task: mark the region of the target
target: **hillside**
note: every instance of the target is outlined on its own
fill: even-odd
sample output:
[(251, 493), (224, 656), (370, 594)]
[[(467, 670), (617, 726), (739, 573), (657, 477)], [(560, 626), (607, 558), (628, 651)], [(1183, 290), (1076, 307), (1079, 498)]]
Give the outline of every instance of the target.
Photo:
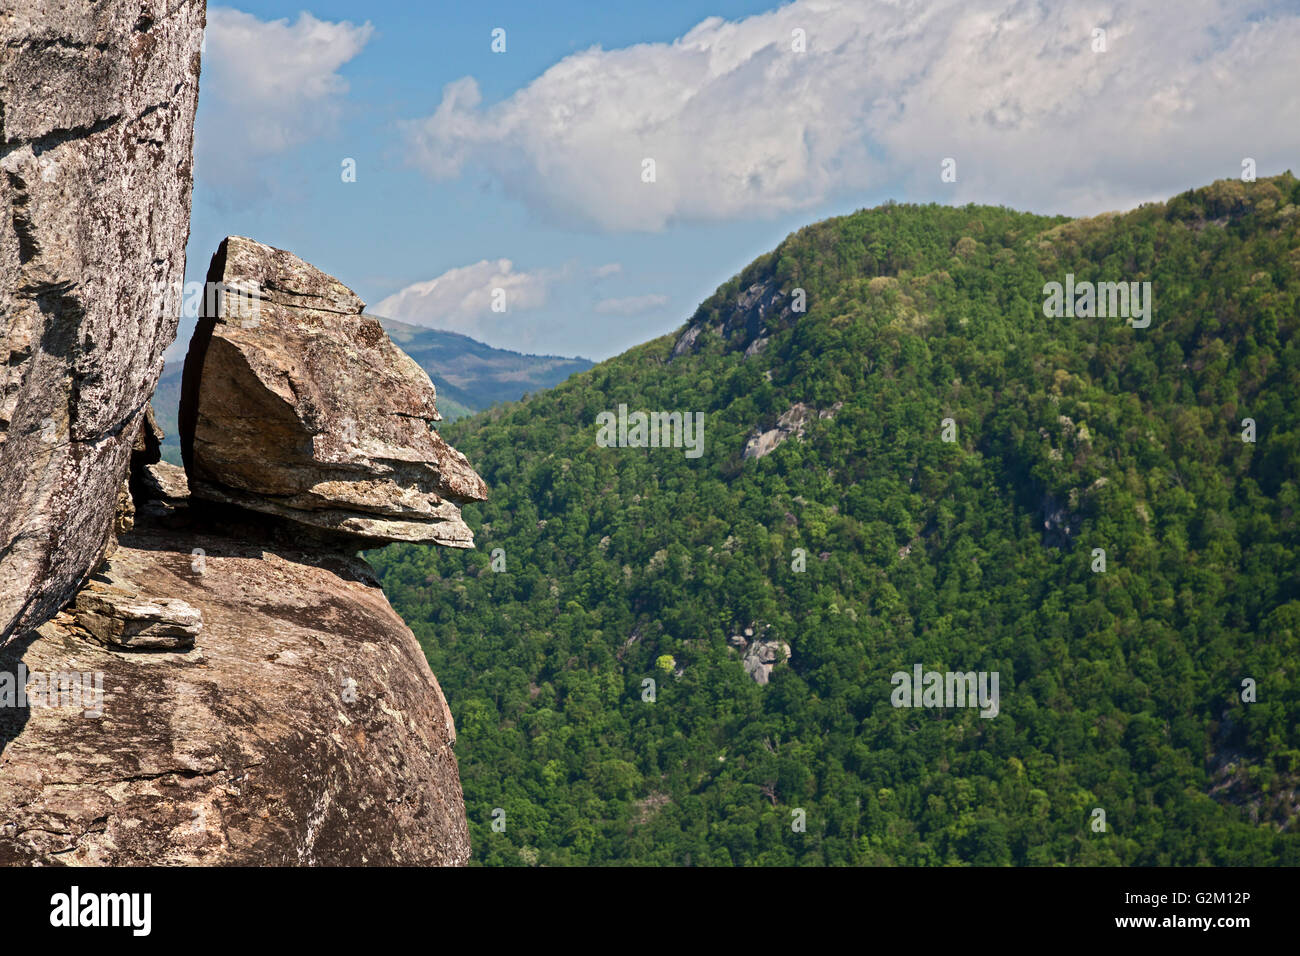
[[(888, 205), (805, 227), (720, 287), (680, 333), (649, 342), (531, 398), (440, 428), (488, 481), (489, 501), (464, 507), (478, 550), (452, 553), (394, 546), (372, 556), (394, 605), (420, 639), (451, 703), (475, 858), (487, 864), (1299, 864), (1300, 562), (1297, 557), (1300, 378), (1300, 183), (1289, 174), (1253, 183), (1226, 181), (1129, 212), (1073, 221), (996, 208)], [(924, 670), (998, 673), (999, 710), (891, 707), (891, 674)], [(1151, 322), (1044, 315), (1045, 285), (1075, 281), (1152, 283)], [(598, 415), (638, 410), (704, 413), (703, 450), (598, 446)], [(1243, 703), (1243, 680), (1256, 681), (1257, 700)], [(492, 828), (494, 808), (505, 810), (506, 830)]]
[[(437, 390), (440, 413), (449, 422), (503, 402), (516, 401), (528, 394), (553, 387), (572, 374), (590, 368), (592, 363), (586, 359), (531, 355), (492, 347), (461, 334), (411, 325), (386, 318), (379, 319), (393, 341), (414, 358), (433, 380)], [(169, 462), (180, 464), (177, 417), (183, 360), (168, 364), (159, 380), (153, 401), (158, 420), (166, 436), (162, 451)]]

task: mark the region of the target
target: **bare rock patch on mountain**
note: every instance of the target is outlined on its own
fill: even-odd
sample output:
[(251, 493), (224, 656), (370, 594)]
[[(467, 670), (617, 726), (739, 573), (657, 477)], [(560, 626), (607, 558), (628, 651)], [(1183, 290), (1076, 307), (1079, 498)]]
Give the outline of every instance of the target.
[(790, 437), (802, 438), (809, 423), (818, 419), (832, 419), (842, 406), (843, 402), (836, 402), (830, 408), (819, 411), (799, 401), (780, 416), (774, 428), (764, 431), (756, 430), (747, 441), (744, 451), (744, 458), (761, 458), (772, 452), (777, 446)]

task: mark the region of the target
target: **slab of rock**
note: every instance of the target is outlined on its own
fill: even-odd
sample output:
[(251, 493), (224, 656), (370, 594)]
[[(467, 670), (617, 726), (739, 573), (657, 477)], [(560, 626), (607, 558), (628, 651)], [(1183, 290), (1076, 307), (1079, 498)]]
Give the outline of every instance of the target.
[(231, 297), (200, 321), (186, 359), (180, 411), (180, 437), (191, 496), (276, 515), (330, 532), (371, 542), (410, 541), (472, 548), (473, 536), (460, 514), (460, 504), (486, 499), (486, 486), (462, 455), (441, 439), (431, 425), (438, 420), (433, 383), (419, 366), (392, 343), (376, 319), (361, 313), (365, 305), (346, 286), (291, 254), (245, 238), (228, 237), (213, 258), (208, 282), (251, 293), (241, 300)]
[(170, 463), (161, 461), (144, 467), (141, 480), (145, 487), (143, 493), (147, 501), (160, 501), (173, 505), (188, 498), (188, 484), (184, 469)]
[(747, 441), (743, 454), (743, 458), (761, 458), (772, 452), (777, 446), (790, 437), (802, 438), (808, 423), (815, 419), (830, 419), (843, 406), (843, 402), (836, 402), (830, 408), (819, 411), (803, 403), (796, 403), (779, 417), (775, 428), (762, 432), (756, 431)]
[(77, 595), (68, 616), (73, 626), (81, 628), (94, 641), (116, 650), (185, 650), (193, 646), (202, 626), (202, 614), (184, 601), (176, 598), (151, 597), (130, 588), (93, 580)]
[(18, 630), (44, 621), (70, 598), (108, 545), (138, 421), (161, 370), (163, 351), (174, 339), (179, 309), (155, 308), (159, 292), (182, 281), (189, 226), (193, 130), (205, 3), (198, 0), (8, 0), (0, 18), (0, 644)]
[[(29, 636), (0, 649), (0, 674), (23, 674), (33, 692), (41, 684), (102, 687), (102, 700), (37, 696), (24, 708), (0, 707), (0, 864), (90, 865), (463, 865), (470, 852), (450, 711), (417, 641), (388, 603), (368, 566), (353, 556), (295, 550), (281, 542), (224, 536), (207, 527), (183, 531), (139, 527), (122, 538), (106, 569), (113, 587), (138, 596), (138, 607), (190, 608), (203, 619), (197, 646), (183, 652), (106, 646), (82, 631), (82, 599)], [(111, 614), (126, 606), (112, 598)]]

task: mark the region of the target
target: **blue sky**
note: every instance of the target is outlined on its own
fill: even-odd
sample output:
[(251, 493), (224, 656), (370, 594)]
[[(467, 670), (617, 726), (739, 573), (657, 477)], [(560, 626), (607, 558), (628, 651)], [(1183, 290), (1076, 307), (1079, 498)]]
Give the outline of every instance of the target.
[[(239, 233), (290, 250), (354, 288), (372, 309), (412, 322), (464, 332), (495, 346), (602, 359), (679, 326), (717, 285), (804, 224), (884, 201), (988, 202), (1073, 215), (1120, 209), (1240, 172), (1243, 157), (1254, 158), (1261, 176), (1293, 166), (1300, 138), (1300, 108), (1293, 76), (1300, 24), (1296, 3), (1199, 1), (1086, 5), (1014, 0), (801, 0), (784, 6), (769, 2), (663, 0), (657, 3), (282, 3), (250, 2), (210, 8), (196, 132), (196, 180), (187, 279), (200, 280), (221, 237)], [(505, 313), (490, 311), (491, 290), (504, 289)], [(941, 162), (956, 158), (956, 182), (941, 179)], [(343, 160), (356, 160), (356, 182), (343, 182)], [(496, 28), (505, 29), (505, 53), (491, 50)], [(656, 160), (656, 180), (644, 182), (645, 157)], [(187, 323), (170, 357), (189, 339)]]

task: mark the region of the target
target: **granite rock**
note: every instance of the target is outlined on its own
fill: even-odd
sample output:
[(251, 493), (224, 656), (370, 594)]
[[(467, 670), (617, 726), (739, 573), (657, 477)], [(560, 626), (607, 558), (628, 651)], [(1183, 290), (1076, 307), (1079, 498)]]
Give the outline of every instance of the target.
[(0, 477), (0, 641), (46, 619), (67, 601), (108, 547), (118, 510), (119, 490), (143, 410), (161, 370), (163, 351), (175, 336), (179, 311), (162, 307), (165, 291), (182, 281), (189, 226), (193, 129), (205, 8), (204, 0), (10, 0), (0, 12)]
[(434, 386), (425, 372), (390, 340), (376, 319), (363, 313), (364, 303), (342, 283), (291, 254), (245, 238), (228, 237), (214, 256), (207, 280), (214, 288), (243, 290), (218, 299), (215, 308), (201, 319), (186, 359), (179, 420), (182, 449), (191, 496), (279, 516), (366, 543), (405, 541), (471, 548), (474, 536), (461, 517), (460, 504), (486, 499), (486, 486), (463, 456), (438, 436)]

